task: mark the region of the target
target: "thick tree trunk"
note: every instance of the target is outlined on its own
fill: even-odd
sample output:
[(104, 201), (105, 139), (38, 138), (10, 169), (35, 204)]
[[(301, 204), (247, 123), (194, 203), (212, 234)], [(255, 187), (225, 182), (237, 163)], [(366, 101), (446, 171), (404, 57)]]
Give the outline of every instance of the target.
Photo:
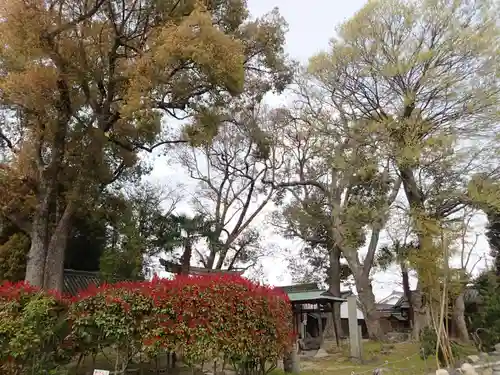
[(218, 244), (217, 244), (212, 241), (210, 241), (209, 244), (209, 254), (207, 258), (206, 264), (204, 264), (204, 267), (211, 269), (213, 268), (215, 263), (215, 259), (217, 255), (219, 248)]
[(49, 227), (50, 205), (54, 190), (54, 184), (53, 182), (46, 186), (40, 184), (40, 188), (41, 192), (39, 197), (39, 201), (33, 216), (32, 228), (30, 236), (31, 238), (31, 244), (27, 259), (25, 281), (34, 286), (42, 288), (44, 285), (45, 261), (47, 254), (47, 248), (49, 240)]
[(362, 266), (359, 261), (357, 251), (343, 251), (344, 257), (345, 257), (352, 272), (364, 316), (369, 338), (375, 340), (380, 340), (384, 337), (379, 319), (380, 317), (378, 312), (376, 309), (375, 299), (369, 275), (370, 267), (368, 266)]
[(44, 284), (44, 288), (50, 290), (54, 290), (59, 292), (63, 292), (64, 258), (65, 252), (71, 228), (71, 221), (73, 214), (73, 204), (71, 201), (66, 207), (61, 217), (58, 222), (52, 235), (47, 249), (45, 261)]
[(412, 335), (415, 340), (420, 340), (421, 332), (427, 327), (431, 326), (432, 324), (428, 302), (423, 298), (423, 294), (418, 284), (416, 290), (412, 292), (413, 306), (414, 321)]
[(369, 338), (373, 340), (381, 340), (384, 335), (380, 323), (380, 316), (376, 308), (375, 299), (370, 281), (367, 277), (366, 280), (356, 281), (356, 286), (358, 293), (359, 298), (361, 303)]
[(457, 333), (458, 338), (464, 343), (469, 343), (469, 336), (465, 318), (465, 309), (464, 296), (463, 292), (458, 295), (455, 301), (453, 311), (453, 318), (455, 325)]
[(34, 220), (32, 233), (31, 234), (31, 245), (27, 257), (25, 281), (33, 286), (39, 287), (43, 287), (44, 281), (46, 252), (47, 248), (46, 243), (46, 227), (42, 219)]

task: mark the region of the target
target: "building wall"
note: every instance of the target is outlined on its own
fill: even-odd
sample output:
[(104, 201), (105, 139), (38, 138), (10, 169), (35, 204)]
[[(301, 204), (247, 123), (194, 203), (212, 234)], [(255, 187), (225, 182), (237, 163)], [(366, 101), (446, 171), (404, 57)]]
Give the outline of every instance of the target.
[(410, 328), (410, 326), (408, 321), (401, 321), (393, 317), (384, 317), (380, 319), (380, 321), (381, 327), (384, 334), (386, 334), (392, 332), (402, 332), (400, 333), (407, 332)]
[[(349, 324), (348, 319), (343, 318), (342, 320), (341, 318), (341, 324), (343, 337), (348, 338), (349, 336)], [(358, 321), (358, 325), (360, 325), (362, 330), (362, 337), (367, 339), (368, 335), (366, 324), (364, 320), (359, 319)]]

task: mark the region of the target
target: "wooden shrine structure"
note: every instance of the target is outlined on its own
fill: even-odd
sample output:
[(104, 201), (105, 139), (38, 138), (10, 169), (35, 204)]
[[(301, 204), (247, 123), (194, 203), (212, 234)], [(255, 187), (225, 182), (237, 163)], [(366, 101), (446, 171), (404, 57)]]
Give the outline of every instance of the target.
[(337, 346), (340, 345), (338, 332), (340, 327), (337, 327), (335, 316), (335, 303), (342, 303), (347, 301), (346, 299), (333, 296), (330, 292), (319, 289), (316, 284), (301, 284), (296, 285), (280, 287), (288, 296), (292, 305), (294, 330), (299, 334), (299, 340), (304, 346), (307, 336), (306, 326), (307, 324), (308, 316), (313, 316), (317, 319), (318, 336), (317, 338), (320, 348), (323, 343), (325, 326), (323, 324), (323, 317), (327, 314), (331, 314)]

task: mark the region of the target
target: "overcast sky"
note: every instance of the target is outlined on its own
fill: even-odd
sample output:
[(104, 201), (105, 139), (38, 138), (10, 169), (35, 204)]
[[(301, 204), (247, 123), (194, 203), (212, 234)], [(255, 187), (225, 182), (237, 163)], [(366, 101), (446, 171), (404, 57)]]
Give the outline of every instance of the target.
[[(248, 0), (249, 7), (253, 16), (261, 16), (277, 6), (289, 25), (289, 31), (287, 35), (286, 51), (294, 59), (306, 63), (309, 57), (327, 48), (329, 40), (334, 34), (337, 25), (349, 18), (365, 4), (366, 0), (335, 1), (329, 0), (311, 0), (304, 2), (285, 0)], [(298, 242), (286, 241), (279, 236), (273, 235), (272, 229), (264, 224), (264, 216), (257, 225), (265, 231), (268, 244), (277, 245), (281, 248), (281, 254), (266, 260), (264, 264), (267, 282), (274, 285), (282, 285), (291, 283), (291, 277), (288, 273), (286, 258), (297, 251), (300, 245)], [(152, 178), (159, 183), (171, 186), (180, 183), (186, 185), (185, 191), (188, 196), (194, 185), (180, 168), (167, 167), (164, 158), (157, 158)], [(377, 300), (389, 294), (396, 289), (401, 290), (400, 276), (395, 269), (375, 275), (373, 286)], [(484, 254), (488, 247), (484, 235), (484, 218), (477, 221), (476, 231), (480, 236), (477, 248), (477, 254)], [(185, 209), (189, 209), (186, 204)]]

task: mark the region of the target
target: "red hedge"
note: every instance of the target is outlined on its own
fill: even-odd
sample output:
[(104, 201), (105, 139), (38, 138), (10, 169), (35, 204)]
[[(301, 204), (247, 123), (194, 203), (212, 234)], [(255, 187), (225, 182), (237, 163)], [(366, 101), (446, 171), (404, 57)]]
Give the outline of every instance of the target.
[[(45, 294), (52, 299), (56, 299), (67, 306), (64, 317), (70, 323), (69, 332), (59, 345), (72, 349), (73, 355), (82, 354), (87, 355), (107, 347), (116, 348), (125, 363), (140, 352), (154, 356), (166, 351), (177, 351), (182, 353), (186, 362), (191, 363), (223, 357), (235, 363), (261, 362), (273, 361), (282, 355), (290, 346), (292, 337), (292, 314), (288, 297), (281, 291), (253, 283), (239, 276), (217, 276), (189, 277), (179, 276), (172, 280), (156, 278), (149, 282), (119, 283), (90, 288), (79, 295), (68, 300), (52, 294)], [(5, 284), (0, 287), (0, 304), (15, 300), (23, 305), (35, 295), (39, 295), (38, 290), (23, 283), (15, 284)]]

